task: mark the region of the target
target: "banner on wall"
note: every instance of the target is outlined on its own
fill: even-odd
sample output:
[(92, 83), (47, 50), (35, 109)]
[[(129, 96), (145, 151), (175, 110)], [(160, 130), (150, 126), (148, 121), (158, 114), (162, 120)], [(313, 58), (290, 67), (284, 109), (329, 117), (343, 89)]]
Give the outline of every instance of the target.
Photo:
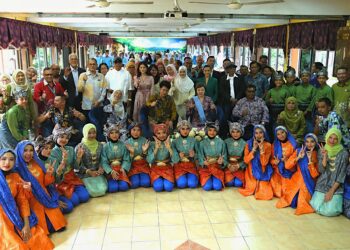
[(115, 41), (120, 44), (129, 51), (137, 52), (152, 51), (152, 52), (159, 51), (178, 51), (183, 53), (187, 52), (186, 51), (187, 42), (186, 39), (172, 38), (116, 38)]

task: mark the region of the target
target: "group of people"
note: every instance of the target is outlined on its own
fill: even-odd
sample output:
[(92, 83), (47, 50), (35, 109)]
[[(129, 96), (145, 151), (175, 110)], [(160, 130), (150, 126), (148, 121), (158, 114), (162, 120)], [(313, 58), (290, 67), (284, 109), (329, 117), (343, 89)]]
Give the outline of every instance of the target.
[(228, 58), (223, 61), (225, 72), (214, 71), (215, 58), (209, 56), (205, 65), (201, 57), (197, 55), (197, 65), (193, 68), (191, 57), (184, 58), (184, 65), (165, 65), (160, 57), (156, 65), (131, 60), (123, 67), (123, 58), (115, 57), (113, 69), (102, 63), (98, 66), (96, 58), (89, 59), (87, 71), (78, 67), (78, 57), (72, 53), (69, 57), (70, 66), (61, 70), (57, 64), (43, 70), (43, 80), (33, 85), (26, 80), (27, 72), (16, 70), (8, 80), (2, 75), (1, 98), (4, 111), (0, 128), (0, 218), (3, 223), (0, 245), (10, 248), (18, 245), (22, 249), (30, 249), (40, 245), (49, 250), (54, 246), (46, 235), (64, 229), (67, 224), (63, 214), (71, 212), (80, 203), (87, 202), (90, 198), (141, 187), (152, 187), (156, 192), (171, 191), (175, 188), (195, 188), (200, 186), (206, 191), (221, 190), (225, 187), (239, 187), (238, 191), (245, 196), (254, 195), (256, 199), (267, 200), (277, 197), (276, 208), (293, 207), (297, 215), (315, 212), (325, 216), (335, 216), (343, 213), (350, 218), (349, 117), (349, 104), (350, 86), (348, 68), (337, 68), (338, 83), (331, 88), (326, 84), (327, 74), (322, 67), (316, 74), (317, 87), (310, 84), (311, 73), (302, 72), (300, 84), (296, 79), (295, 70), (290, 68), (284, 73), (279, 72), (270, 76), (272, 81), (265, 75), (268, 70), (255, 61), (250, 64), (250, 72), (245, 76), (236, 72), (236, 67)]

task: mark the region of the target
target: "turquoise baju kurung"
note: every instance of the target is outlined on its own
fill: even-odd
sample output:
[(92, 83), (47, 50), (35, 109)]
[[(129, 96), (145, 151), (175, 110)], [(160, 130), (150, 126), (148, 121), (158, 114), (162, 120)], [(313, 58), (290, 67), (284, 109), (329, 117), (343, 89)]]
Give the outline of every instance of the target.
[(239, 165), (239, 169), (235, 172), (231, 172), (228, 167), (225, 169), (225, 182), (227, 186), (243, 187), (245, 181), (244, 178), (244, 171), (247, 166), (244, 162), (243, 158), (244, 154), (244, 150), (246, 145), (246, 141), (241, 138), (239, 140), (235, 140), (232, 138), (228, 138), (224, 141), (226, 145), (228, 163), (227, 167), (231, 162), (232, 164), (237, 162)]

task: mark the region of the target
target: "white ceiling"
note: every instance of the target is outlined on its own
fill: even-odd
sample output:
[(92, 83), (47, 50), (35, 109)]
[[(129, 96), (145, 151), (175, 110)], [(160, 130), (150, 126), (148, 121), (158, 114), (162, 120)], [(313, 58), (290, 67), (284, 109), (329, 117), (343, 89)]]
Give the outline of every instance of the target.
[[(286, 0), (282, 3), (259, 5), (247, 5), (238, 10), (229, 9), (226, 5), (200, 4), (194, 4), (184, 0), (178, 0), (179, 6), (188, 13), (189, 18), (173, 19), (164, 19), (163, 14), (167, 11), (174, 9), (174, 0), (153, 0), (153, 4), (149, 5), (141, 4), (136, 5), (122, 4), (114, 4), (106, 8), (85, 8), (94, 3), (83, 0), (33, 0), (29, 1), (17, 0), (11, 0), (11, 4), (6, 0), (0, 0), (0, 16), (5, 16), (11, 14), (12, 17), (25, 16), (28, 21), (59, 26), (97, 34), (101, 32), (108, 32), (112, 37), (123, 36), (161, 36), (184, 37), (196, 36), (200, 33), (211, 33), (226, 32), (241, 28), (252, 28), (258, 25), (287, 24), (291, 19), (315, 19), (338, 18), (350, 15), (350, 5), (349, 0)], [(206, 2), (227, 3), (231, 0), (195, 0)], [(241, 3), (260, 1), (264, 0), (241, 0)], [(134, 0), (138, 2), (148, 2), (152, 0)], [(126, 0), (118, 0), (118, 2), (129, 2)], [(117, 0), (107, 0), (112, 2)]]

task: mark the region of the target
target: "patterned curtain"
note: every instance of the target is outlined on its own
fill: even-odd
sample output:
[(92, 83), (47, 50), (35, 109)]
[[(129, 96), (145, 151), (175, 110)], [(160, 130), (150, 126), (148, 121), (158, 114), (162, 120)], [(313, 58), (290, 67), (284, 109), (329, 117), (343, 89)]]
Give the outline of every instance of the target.
[(195, 46), (199, 45), (216, 46), (222, 46), (220, 45), (226, 46), (230, 46), (231, 44), (232, 31), (228, 33), (222, 33), (214, 35), (199, 37), (194, 37), (187, 39), (187, 45), (191, 45)]
[(283, 26), (278, 26), (266, 28), (262, 28), (256, 29), (255, 42), (255, 46), (258, 47), (265, 47), (280, 48), (285, 49), (286, 45), (287, 27), (286, 25), (281, 25)]
[(234, 32), (234, 39), (235, 45), (242, 46), (249, 46), (251, 51), (253, 51), (253, 29), (249, 29), (251, 30), (247, 30)]

